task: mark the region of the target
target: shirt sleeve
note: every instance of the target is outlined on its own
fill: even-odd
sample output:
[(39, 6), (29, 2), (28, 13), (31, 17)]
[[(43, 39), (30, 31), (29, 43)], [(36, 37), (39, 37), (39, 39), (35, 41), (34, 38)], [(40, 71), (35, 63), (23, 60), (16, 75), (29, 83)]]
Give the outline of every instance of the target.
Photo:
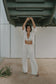
[(22, 30), (23, 32), (27, 32), (25, 30), (25, 26), (23, 31), (23, 28)]
[(34, 33), (35, 35), (37, 31), (37, 27), (34, 28), (33, 26), (32, 29)]

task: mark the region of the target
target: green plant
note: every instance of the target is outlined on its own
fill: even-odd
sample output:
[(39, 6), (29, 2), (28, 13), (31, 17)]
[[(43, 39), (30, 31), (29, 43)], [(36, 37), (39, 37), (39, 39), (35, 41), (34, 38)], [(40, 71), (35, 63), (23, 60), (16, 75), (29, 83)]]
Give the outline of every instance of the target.
[(0, 77), (10, 76), (12, 72), (11, 71), (10, 67), (6, 66), (2, 68), (1, 67), (0, 73)]

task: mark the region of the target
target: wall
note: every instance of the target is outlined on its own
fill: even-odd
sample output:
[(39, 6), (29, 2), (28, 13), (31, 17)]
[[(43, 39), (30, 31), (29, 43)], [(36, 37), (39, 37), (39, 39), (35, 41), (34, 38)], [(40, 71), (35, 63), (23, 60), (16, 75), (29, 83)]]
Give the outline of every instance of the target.
[[(0, 20), (0, 58), (1, 56), (1, 18)], [(1, 0), (0, 1), (0, 19), (1, 17)]]
[(3, 0), (0, 0), (0, 7), (1, 5), (0, 10), (0, 56), (3, 57), (9, 57), (10, 55), (10, 25), (8, 21), (7, 20), (5, 10), (3, 4)]
[[(56, 27), (41, 27), (43, 28), (39, 27), (38, 28), (36, 35), (36, 57), (39, 58), (56, 58)], [(22, 49), (22, 46), (23, 42), (22, 44), (23, 35), (21, 29), (21, 27), (17, 28), (19, 27), (15, 28), (11, 28), (11, 54), (12, 56), (10, 57), (22, 57), (22, 51), (21, 53)]]
[(45, 28), (40, 28), (37, 32), (37, 44), (35, 45), (37, 45), (36, 49), (37, 53), (37, 57), (42, 58), (56, 58), (56, 27), (49, 27)]
[[(0, 31), (0, 58), (1, 56), (1, 29)], [(0, 28), (1, 28), (1, 27), (0, 26)]]
[[(21, 58), (23, 56), (22, 52), (23, 38), (23, 34), (21, 30), (22, 27), (16, 27), (16, 29), (13, 25), (9, 24), (9, 22), (7, 20), (4, 8), (2, 1), (3, 0), (0, 0), (0, 7), (1, 5), (0, 10), (1, 14), (0, 12), (0, 19), (1, 17), (0, 22), (0, 57), (16, 58)], [(56, 58), (56, 27), (38, 27), (38, 29), (36, 35), (36, 43), (35, 50), (36, 48), (35, 52), (35, 54), (36, 52), (35, 57), (40, 58)]]

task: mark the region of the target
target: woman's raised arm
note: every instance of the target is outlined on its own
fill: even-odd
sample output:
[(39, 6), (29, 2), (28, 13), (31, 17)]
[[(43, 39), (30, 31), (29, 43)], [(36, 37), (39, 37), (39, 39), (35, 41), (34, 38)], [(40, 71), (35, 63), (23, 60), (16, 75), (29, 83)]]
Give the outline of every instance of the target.
[(34, 29), (36, 27), (35, 23), (32, 17), (30, 17), (30, 19), (32, 22)]
[(26, 24), (30, 19), (29, 16), (25, 21), (22, 27), (22, 29), (23, 31)]

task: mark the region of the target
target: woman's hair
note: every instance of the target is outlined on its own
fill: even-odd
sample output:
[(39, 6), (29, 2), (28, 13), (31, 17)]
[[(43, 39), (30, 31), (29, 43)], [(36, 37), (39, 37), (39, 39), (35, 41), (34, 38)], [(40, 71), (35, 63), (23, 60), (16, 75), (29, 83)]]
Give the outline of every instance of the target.
[(30, 33), (32, 30), (32, 26), (29, 24), (28, 24), (24, 27), (26, 27), (26, 33), (27, 31), (27, 26), (30, 26), (30, 30), (31, 28)]

